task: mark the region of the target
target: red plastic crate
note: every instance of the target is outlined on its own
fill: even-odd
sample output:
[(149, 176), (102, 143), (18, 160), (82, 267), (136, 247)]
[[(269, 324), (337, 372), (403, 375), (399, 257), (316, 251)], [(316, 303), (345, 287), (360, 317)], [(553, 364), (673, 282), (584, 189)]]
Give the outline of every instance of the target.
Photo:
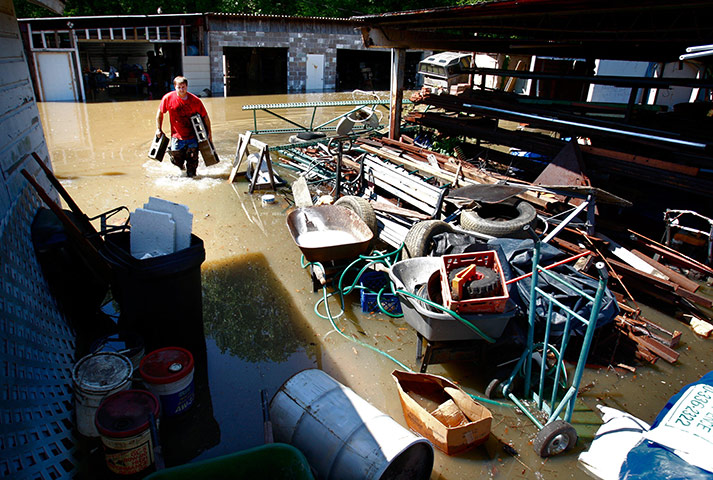
[[(458, 313), (499, 313), (504, 312), (509, 296), (500, 262), (495, 251), (483, 251), (470, 253), (450, 255), (442, 255), (441, 274), (441, 283), (444, 306)], [(494, 292), (495, 296), (462, 300), (452, 300), (450, 284), (448, 280), (451, 271), (471, 265), (472, 264), (493, 269), (499, 275), (500, 283)]]

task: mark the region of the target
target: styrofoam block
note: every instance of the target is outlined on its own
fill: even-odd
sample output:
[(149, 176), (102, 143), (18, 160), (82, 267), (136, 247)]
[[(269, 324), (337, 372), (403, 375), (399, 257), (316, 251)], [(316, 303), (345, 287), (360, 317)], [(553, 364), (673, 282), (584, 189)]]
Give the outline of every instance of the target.
[(132, 212), (130, 218), (131, 227), (130, 232), (130, 248), (132, 256), (139, 259), (173, 253), (175, 249), (176, 223), (171, 214), (138, 208), (136, 211)]
[(172, 202), (156, 197), (149, 197), (148, 203), (144, 205), (144, 209), (168, 213), (172, 215), (173, 219), (176, 223), (176, 237), (175, 252), (190, 247), (193, 215), (189, 211), (188, 206)]

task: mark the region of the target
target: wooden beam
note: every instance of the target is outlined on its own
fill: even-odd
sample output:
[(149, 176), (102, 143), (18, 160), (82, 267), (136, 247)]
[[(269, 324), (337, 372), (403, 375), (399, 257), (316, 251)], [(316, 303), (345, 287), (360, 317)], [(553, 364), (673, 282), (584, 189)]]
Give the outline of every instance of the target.
[(675, 172), (692, 176), (697, 176), (699, 172), (699, 168), (695, 167), (677, 164), (657, 159), (631, 154), (585, 145), (580, 146), (581, 151), (587, 154), (605, 157), (634, 164), (642, 165), (662, 170)]
[(391, 69), (390, 92), (390, 107), (389, 130), (389, 138), (394, 139), (399, 138), (402, 112), (403, 89), (406, 65), (405, 54), (406, 50), (403, 48), (395, 48), (391, 50)]

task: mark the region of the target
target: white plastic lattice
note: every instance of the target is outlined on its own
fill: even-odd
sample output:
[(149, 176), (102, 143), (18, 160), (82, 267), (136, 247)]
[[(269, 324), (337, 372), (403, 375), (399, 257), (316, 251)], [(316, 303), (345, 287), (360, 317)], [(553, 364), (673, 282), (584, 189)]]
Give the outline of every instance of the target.
[(75, 348), (74, 334), (66, 323), (49, 291), (36, 258), (31, 239), (30, 228), (34, 216), (41, 202), (28, 187), (17, 199), (0, 224), (0, 477), (42, 479), (70, 478), (76, 474), (75, 451), (73, 433), (71, 371)]

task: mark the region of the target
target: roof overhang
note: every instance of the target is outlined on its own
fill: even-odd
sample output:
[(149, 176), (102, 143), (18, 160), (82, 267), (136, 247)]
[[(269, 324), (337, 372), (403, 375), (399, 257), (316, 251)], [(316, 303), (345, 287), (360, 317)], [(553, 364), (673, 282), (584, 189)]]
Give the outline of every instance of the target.
[(29, 2), (47, 9), (54, 13), (58, 14), (62, 14), (64, 10), (65, 6), (65, 0), (28, 0)]
[(404, 48), (428, 50), (445, 50), (549, 56), (553, 57), (658, 61), (675, 61), (689, 46), (713, 44), (713, 1), (709, 0), (625, 0), (496, 0), (467, 6), (434, 8), (356, 17), (352, 19), (360, 22), (364, 45), (369, 48)]

